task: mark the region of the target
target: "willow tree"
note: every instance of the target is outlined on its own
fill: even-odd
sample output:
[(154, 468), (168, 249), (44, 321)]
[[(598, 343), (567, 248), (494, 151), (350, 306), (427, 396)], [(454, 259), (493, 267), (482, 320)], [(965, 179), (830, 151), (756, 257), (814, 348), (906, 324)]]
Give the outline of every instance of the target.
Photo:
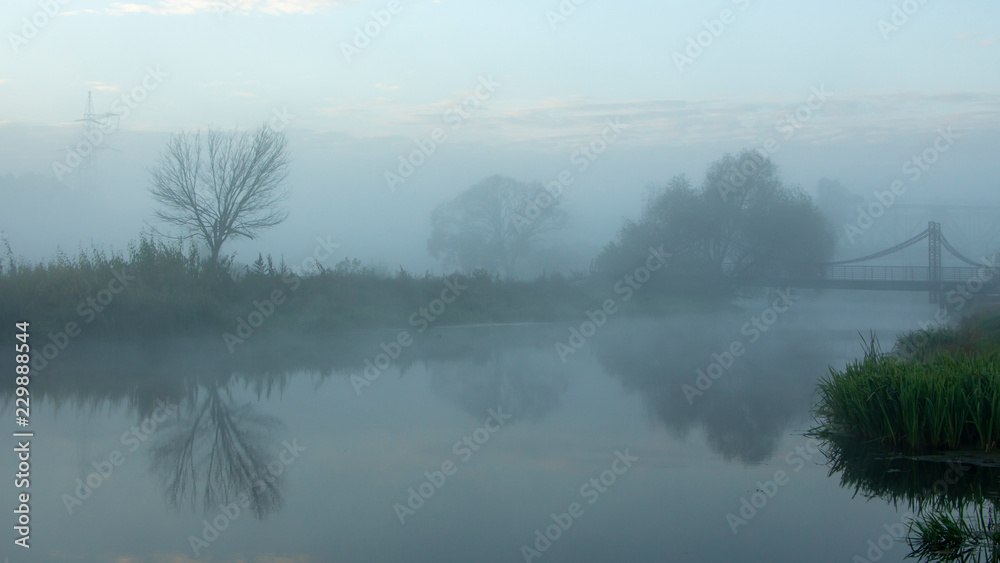
[(797, 187), (784, 185), (774, 162), (755, 151), (746, 150), (736, 155), (727, 154), (711, 164), (700, 187), (695, 187), (686, 176), (676, 176), (663, 187), (649, 192), (640, 219), (626, 221), (615, 238), (599, 254), (595, 266), (598, 271), (617, 276), (633, 271), (644, 260), (649, 248), (663, 245), (672, 255), (668, 270), (658, 275), (660, 282), (678, 287), (702, 288), (707, 291), (732, 291), (749, 278), (815, 277), (823, 271), (822, 264), (832, 257), (835, 247), (835, 231), (807, 194)]
[(432, 232), (427, 245), (430, 255), (450, 267), (455, 267), (468, 271), (482, 269), (492, 272), (502, 272), (507, 276), (514, 276), (525, 259), (531, 256), (550, 233), (565, 225), (566, 215), (560, 204), (561, 187), (557, 190), (537, 182), (525, 183), (499, 174), (486, 179), (462, 192), (454, 200), (439, 205), (431, 214)]
[(288, 196), (284, 185), (288, 172), (289, 154), (285, 135), (265, 125), (253, 132), (209, 130), (203, 139), (200, 132), (173, 134), (166, 148), (150, 171), (151, 179), (150, 193), (160, 205), (155, 215), (161, 220), (181, 228), (186, 234), (204, 242), (210, 250), (212, 264), (218, 261), (223, 244), (232, 239), (254, 239), (260, 231), (278, 224), (287, 219), (287, 212), (280, 204)]

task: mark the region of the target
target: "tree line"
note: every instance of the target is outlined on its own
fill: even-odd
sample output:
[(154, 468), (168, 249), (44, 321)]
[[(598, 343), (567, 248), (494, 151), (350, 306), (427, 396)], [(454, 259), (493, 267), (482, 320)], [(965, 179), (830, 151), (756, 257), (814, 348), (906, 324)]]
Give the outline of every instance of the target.
[[(752, 276), (813, 273), (817, 264), (831, 259), (837, 235), (827, 218), (801, 189), (784, 185), (773, 161), (748, 149), (735, 155), (726, 154), (711, 164), (698, 185), (682, 174), (648, 190), (639, 217), (624, 220), (615, 237), (597, 253), (588, 272), (550, 273), (529, 282), (527, 266), (551, 245), (568, 220), (561, 193), (536, 182), (524, 182), (500, 175), (490, 176), (433, 209), (426, 251), (445, 268), (473, 285), (469, 295), (447, 312), (446, 322), (548, 321), (571, 317), (601, 299), (609, 285), (643, 265), (651, 247), (670, 257), (643, 293), (724, 301), (742, 289), (740, 281)], [(225, 329), (262, 292), (284, 287), (291, 275), (305, 289), (285, 311), (311, 320), (303, 325), (315, 330), (387, 324), (438, 291), (444, 276), (415, 276), (401, 269), (395, 274), (346, 259), (332, 268), (317, 266), (307, 273), (260, 255), (255, 263), (238, 269), (223, 249), (231, 240), (254, 238), (287, 218), (289, 151), (286, 135), (265, 125), (254, 131), (208, 131), (173, 135), (149, 172), (149, 192), (158, 204), (156, 218), (175, 229), (166, 243), (159, 234), (145, 234), (123, 255), (94, 250), (72, 259), (62, 253), (46, 265), (15, 260), (9, 249), (0, 280), (4, 296), (13, 297), (0, 304), (0, 317), (11, 318), (32, 311), (61, 328), (60, 319), (77, 319), (82, 305), (100, 296), (109, 271), (139, 277), (121, 297), (106, 291), (108, 299), (115, 298), (117, 311), (95, 323), (113, 332), (131, 327), (149, 334), (195, 325)], [(648, 301), (635, 307), (648, 313), (653, 308)], [(207, 257), (196, 251), (196, 243), (208, 248)], [(88, 312), (107, 305), (98, 299)]]
[[(837, 234), (806, 192), (783, 184), (776, 165), (769, 158), (751, 149), (735, 155), (727, 154), (710, 164), (700, 185), (681, 174), (648, 191), (640, 217), (625, 220), (614, 240), (607, 243), (594, 260), (592, 272), (615, 277), (637, 267), (650, 247), (664, 246), (673, 258), (661, 283), (689, 290), (694, 286), (724, 290), (736, 280), (752, 275), (815, 274), (815, 267), (832, 257)], [(287, 197), (288, 149), (284, 134), (263, 126), (254, 133), (209, 131), (204, 141), (199, 133), (174, 135), (152, 170), (150, 192), (160, 206), (156, 217), (208, 246), (211, 264), (220, 260), (222, 246), (231, 239), (251, 238), (288, 217), (280, 203)], [(538, 182), (523, 182), (497, 174), (475, 184), (433, 210), (427, 250), (446, 269), (469, 273), (481, 270), (505, 277), (519, 277), (523, 266), (568, 222), (560, 192), (553, 192)]]

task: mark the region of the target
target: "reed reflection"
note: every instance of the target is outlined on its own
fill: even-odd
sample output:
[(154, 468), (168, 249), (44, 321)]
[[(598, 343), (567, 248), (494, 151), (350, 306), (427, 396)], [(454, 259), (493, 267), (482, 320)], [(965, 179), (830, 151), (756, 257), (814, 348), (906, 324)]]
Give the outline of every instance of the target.
[(878, 444), (831, 434), (824, 434), (821, 449), (827, 458), (831, 476), (840, 475), (840, 485), (867, 499), (880, 498), (912, 513), (912, 518), (905, 530), (905, 539), (911, 551), (909, 556), (925, 562), (990, 562), (1000, 560), (1000, 527), (997, 522), (1000, 511), (1000, 456), (975, 452), (920, 455), (887, 450)]

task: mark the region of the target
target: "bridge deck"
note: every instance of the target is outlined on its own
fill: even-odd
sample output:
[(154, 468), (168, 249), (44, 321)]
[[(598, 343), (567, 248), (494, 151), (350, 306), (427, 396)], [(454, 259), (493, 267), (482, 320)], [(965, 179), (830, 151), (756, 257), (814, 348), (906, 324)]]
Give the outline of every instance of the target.
[[(827, 266), (825, 279), (832, 280), (904, 281), (930, 281), (931, 268), (927, 267), (901, 266), (842, 265), (841, 266)], [(994, 270), (986, 267), (979, 268), (969, 266), (965, 267), (942, 267), (940, 281), (963, 282), (973, 279), (989, 280), (996, 276)]]
[[(994, 294), (1000, 292), (1000, 267), (978, 266), (981, 262), (964, 256), (941, 233), (940, 223), (929, 220), (927, 229), (892, 247), (872, 254), (835, 264), (817, 265), (820, 270), (813, 277), (799, 276), (788, 276), (734, 277), (740, 284), (758, 286), (845, 289), (862, 289), (931, 292), (931, 302), (937, 302), (940, 293), (957, 289)], [(858, 263), (881, 259), (927, 239), (928, 247), (928, 266), (892, 266), (858, 265)], [(942, 249), (969, 266), (959, 267), (942, 267)]]
[(743, 285), (761, 287), (787, 287), (829, 289), (874, 290), (937, 292), (946, 292), (960, 289), (973, 291), (977, 293), (996, 294), (1000, 293), (1000, 282), (995, 281), (982, 283), (981, 288), (977, 283), (970, 288), (966, 287), (967, 282), (961, 281), (932, 282), (928, 281), (882, 280), (794, 279), (790, 278), (770, 279), (761, 278), (748, 281)]
[(827, 266), (826, 277), (805, 278), (801, 277), (773, 277), (747, 278), (744, 283), (751, 286), (815, 288), (838, 289), (938, 292), (949, 291), (964, 287), (971, 283), (976, 292), (1000, 293), (1000, 272), (986, 267), (946, 267), (941, 269), (941, 277), (938, 281), (929, 279), (931, 269), (927, 267), (893, 266), (868, 266), (848, 265), (848, 266)]

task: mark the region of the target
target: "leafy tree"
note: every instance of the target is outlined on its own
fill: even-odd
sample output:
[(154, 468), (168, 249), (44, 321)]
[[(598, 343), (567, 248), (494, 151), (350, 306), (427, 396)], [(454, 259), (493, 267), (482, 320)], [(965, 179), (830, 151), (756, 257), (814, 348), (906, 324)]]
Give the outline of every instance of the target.
[(428, 241), (428, 250), (431, 256), (448, 266), (470, 271), (481, 269), (513, 277), (527, 256), (536, 250), (547, 234), (563, 226), (566, 217), (557, 194), (553, 194), (539, 183), (524, 183), (497, 174), (465, 190), (453, 200), (438, 206), (431, 214), (432, 232)]
[(696, 190), (685, 176), (675, 176), (663, 188), (651, 190), (644, 203), (642, 215), (638, 221), (626, 220), (617, 237), (602, 250), (596, 261), (597, 270), (616, 275), (626, 273), (643, 264), (650, 247), (664, 246), (664, 251), (672, 254), (665, 273), (656, 276), (673, 283), (727, 291), (733, 288), (733, 280), (743, 276), (818, 275), (818, 263), (829, 260), (834, 251), (834, 233), (829, 223), (803, 191), (783, 185), (773, 162), (753, 151), (746, 150), (735, 156), (728, 154), (711, 164), (700, 188)]
[(835, 227), (839, 235), (838, 239), (846, 238), (844, 225), (853, 224), (858, 215), (858, 207), (865, 203), (862, 195), (851, 192), (837, 180), (831, 180), (827, 178), (821, 178), (817, 185), (816, 203), (819, 209)]
[(199, 131), (192, 135), (183, 132), (172, 136), (154, 168), (150, 170), (151, 180), (150, 192), (161, 207), (155, 214), (162, 221), (175, 225), (206, 244), (210, 250), (212, 264), (218, 261), (222, 245), (230, 239), (244, 238), (253, 239), (261, 230), (280, 224), (288, 215), (280, 204), (288, 196), (282, 185), (287, 176), (289, 157), (285, 135), (264, 125), (255, 132), (208, 130), (204, 144)]

